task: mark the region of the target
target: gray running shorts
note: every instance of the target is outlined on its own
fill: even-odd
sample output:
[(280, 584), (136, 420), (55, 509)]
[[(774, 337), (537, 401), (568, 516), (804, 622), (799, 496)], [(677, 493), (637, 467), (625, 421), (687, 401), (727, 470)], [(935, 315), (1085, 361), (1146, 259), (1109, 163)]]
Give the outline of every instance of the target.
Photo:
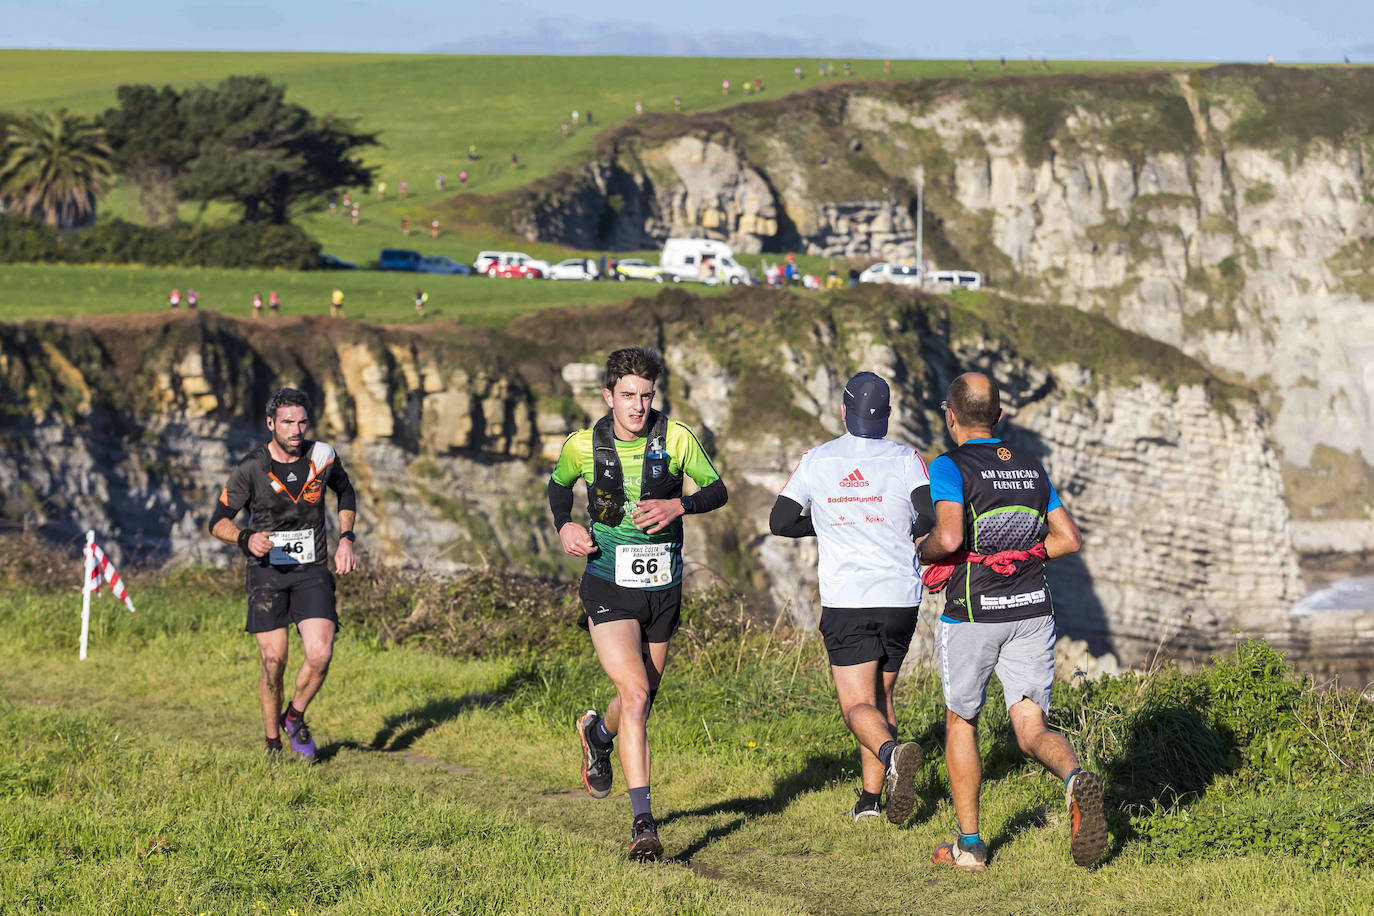
[(1055, 619), (1047, 615), (1019, 621), (993, 623), (940, 621), (937, 635), (941, 676), (946, 705), (952, 712), (967, 720), (973, 720), (985, 705), (990, 676), (995, 671), (1003, 687), (1007, 709), (1024, 698), (1030, 698), (1048, 715), (1054, 671)]

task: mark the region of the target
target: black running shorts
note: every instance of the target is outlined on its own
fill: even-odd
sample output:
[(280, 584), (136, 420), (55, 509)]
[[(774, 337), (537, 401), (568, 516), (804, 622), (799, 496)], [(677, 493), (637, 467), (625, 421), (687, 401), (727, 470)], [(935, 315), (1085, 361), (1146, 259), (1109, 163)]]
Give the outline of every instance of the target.
[(652, 643), (666, 643), (676, 632), (680, 623), (681, 599), (681, 584), (663, 590), (648, 590), (627, 588), (588, 573), (583, 575), (579, 591), (585, 610), (579, 619), (579, 625), (586, 628), (589, 621), (593, 625), (616, 620), (635, 620), (639, 622), (645, 641)]
[(246, 630), (252, 634), (284, 628), (308, 618), (321, 618), (333, 621), (338, 626), (333, 575), (324, 563), (305, 566), (285, 567), (252, 565), (247, 567), (247, 583), (248, 605)]
[(823, 607), (819, 627), (832, 666), (844, 667), (877, 661), (884, 672), (898, 672), (908, 652), (917, 622), (917, 608), (831, 608)]

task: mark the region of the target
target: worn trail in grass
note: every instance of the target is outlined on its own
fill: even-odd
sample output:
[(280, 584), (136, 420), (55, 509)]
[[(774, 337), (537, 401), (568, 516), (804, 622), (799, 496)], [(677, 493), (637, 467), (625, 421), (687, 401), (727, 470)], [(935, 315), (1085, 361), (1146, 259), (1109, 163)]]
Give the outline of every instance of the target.
[(91, 660), (77, 665), (70, 643), (70, 600), (21, 592), (0, 597), (0, 622), (11, 636), (0, 649), (0, 798), (6, 814), (0, 827), (0, 909), (86, 911), (392, 912), (579, 911), (636, 904), (642, 912), (886, 912), (902, 910), (1033, 912), (1362, 912), (1374, 904), (1374, 882), (1358, 868), (1312, 869), (1296, 857), (1255, 855), (1207, 862), (1154, 862), (1130, 845), (1096, 870), (1077, 869), (1068, 859), (1059, 785), (1033, 768), (993, 762), (984, 796), (984, 833), (992, 839), (994, 867), (983, 877), (946, 873), (928, 865), (929, 852), (952, 828), (928, 682), (912, 682), (898, 711), (928, 751), (918, 814), (907, 829), (846, 823), (838, 816), (853, 800), (857, 758), (835, 713), (814, 639), (731, 655), (686, 642), (655, 712), (655, 802), (669, 861), (635, 869), (622, 860), (630, 812), (620, 783), (605, 802), (583, 795), (570, 723), (582, 707), (605, 704), (609, 693), (589, 653), (534, 659), (457, 660), (403, 648), (383, 648), (345, 628), (327, 689), (310, 714), (325, 759), (314, 768), (262, 761), (252, 691), (258, 663), (236, 600), (197, 596), (193, 583), (142, 589), (138, 618), (98, 609)]

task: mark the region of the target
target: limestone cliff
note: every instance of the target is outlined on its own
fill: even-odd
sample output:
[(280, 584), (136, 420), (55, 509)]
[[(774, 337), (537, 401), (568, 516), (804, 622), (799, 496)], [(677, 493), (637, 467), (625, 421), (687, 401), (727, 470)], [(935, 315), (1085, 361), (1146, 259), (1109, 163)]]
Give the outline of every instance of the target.
[(669, 235), (702, 235), (730, 240), (741, 251), (799, 250), (827, 256), (914, 258), (917, 174), (924, 174), (926, 253), (933, 266), (978, 269), (995, 285), (1029, 300), (1071, 304), (1186, 351), (1223, 375), (1255, 388), (1270, 415), (1302, 544), (1315, 550), (1374, 546), (1374, 250), (1374, 182), (1367, 169), (1374, 146), (1374, 70), (1216, 67), (1185, 73), (1049, 76), (895, 84), (846, 84), (694, 118), (645, 117), (602, 139), (599, 154), (585, 167), (518, 194), (511, 211), (511, 227), (531, 237), (587, 246), (654, 247)]
[(724, 580), (806, 624), (815, 618), (814, 546), (770, 537), (766, 514), (785, 475), (805, 448), (840, 432), (837, 409), (844, 379), (861, 367), (892, 379), (897, 417), (892, 434), (932, 457), (946, 446), (934, 405), (954, 374), (972, 366), (992, 373), (1007, 396), (1009, 438), (1041, 455), (1088, 538), (1083, 555), (1054, 565), (1055, 598), (1067, 633), (1129, 665), (1144, 664), (1156, 647), (1187, 658), (1226, 648), (1239, 632), (1266, 635), (1317, 670), (1364, 670), (1349, 632), (1287, 611), (1301, 594), (1293, 532), (1266, 412), (1245, 390), (1220, 381), (1182, 353), (1075, 310), (1013, 303), (940, 300), (890, 291), (847, 293), (824, 302), (749, 290), (703, 301), (676, 291), (617, 307), (544, 314), (501, 333), (427, 334), (324, 320), (285, 322), (273, 329), (209, 314), (67, 324), (0, 325), (0, 478), (5, 516), (66, 540), (93, 525), (126, 552), (150, 558), (233, 558), (203, 531), (209, 509), (233, 461), (265, 438), (259, 411), (271, 389), (287, 382), (305, 387), (318, 401), (319, 435), (336, 443), (361, 492), (361, 537), (375, 559), (440, 569), (482, 565), (572, 576), (577, 564), (560, 556), (544, 503), (544, 480), (565, 434), (600, 411), (600, 362), (607, 350), (636, 341), (663, 347), (671, 370), (660, 386), (664, 407), (696, 428), (728, 481), (730, 505), (687, 526), (690, 582)]

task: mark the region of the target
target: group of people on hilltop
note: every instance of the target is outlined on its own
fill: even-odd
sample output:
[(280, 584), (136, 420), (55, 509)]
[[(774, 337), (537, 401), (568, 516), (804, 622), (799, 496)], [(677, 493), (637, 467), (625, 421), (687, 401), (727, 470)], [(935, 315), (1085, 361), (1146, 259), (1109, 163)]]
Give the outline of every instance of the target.
[[(985, 871), (989, 852), (980, 832), (978, 723), (993, 672), (997, 673), (1017, 746), (1063, 782), (1072, 858), (1084, 866), (1102, 856), (1108, 842), (1101, 780), (1081, 767), (1071, 742), (1047, 726), (1054, 671), (1055, 617), (1045, 576), (1045, 562), (1078, 551), (1082, 538), (1034, 451), (993, 434), (1003, 417), (998, 388), (976, 371), (953, 378), (939, 409), (953, 447), (928, 466), (916, 450), (887, 438), (892, 412), (890, 386), (876, 373), (863, 370), (847, 381), (837, 409), (845, 434), (804, 452), (771, 508), (767, 526), (775, 537), (817, 539), (821, 634), (843, 720), (860, 747), (860, 787), (846, 818), (856, 823), (885, 819), (900, 826), (914, 814), (924, 751), (919, 741), (901, 740), (893, 697), (913, 637), (924, 590), (948, 594), (936, 636), (944, 701), (945, 754), (957, 834), (931, 854), (936, 866)], [(653, 407), (664, 364), (656, 349), (629, 346), (608, 354), (604, 374), (605, 416), (566, 437), (546, 486), (553, 526), (564, 554), (584, 559), (578, 620), (616, 694), (601, 713), (592, 707), (577, 717), (575, 728), (584, 789), (595, 799), (610, 795), (616, 750), (632, 811), (628, 856), (633, 860), (658, 860), (664, 851), (653, 812), (647, 724), (664, 680), (669, 644), (681, 624), (684, 518), (714, 512), (728, 503), (726, 482), (692, 429)], [(305, 713), (326, 679), (339, 620), (328, 559), (324, 490), (337, 494), (339, 538), (333, 555), (338, 575), (354, 571), (358, 497), (335, 449), (308, 437), (312, 406), (305, 392), (285, 387), (266, 403), (267, 441), (234, 467), (209, 519), (212, 535), (244, 553), (248, 578), (247, 629), (258, 641), (262, 663), (258, 692), (268, 756), (281, 756), (288, 740), (295, 755), (313, 761), (317, 747)], [(305, 655), (290, 699), (283, 693), (289, 628), (296, 625)], [(574, 486), (585, 484), (587, 518), (574, 518)], [(233, 519), (246, 507), (252, 527), (240, 527)]]

